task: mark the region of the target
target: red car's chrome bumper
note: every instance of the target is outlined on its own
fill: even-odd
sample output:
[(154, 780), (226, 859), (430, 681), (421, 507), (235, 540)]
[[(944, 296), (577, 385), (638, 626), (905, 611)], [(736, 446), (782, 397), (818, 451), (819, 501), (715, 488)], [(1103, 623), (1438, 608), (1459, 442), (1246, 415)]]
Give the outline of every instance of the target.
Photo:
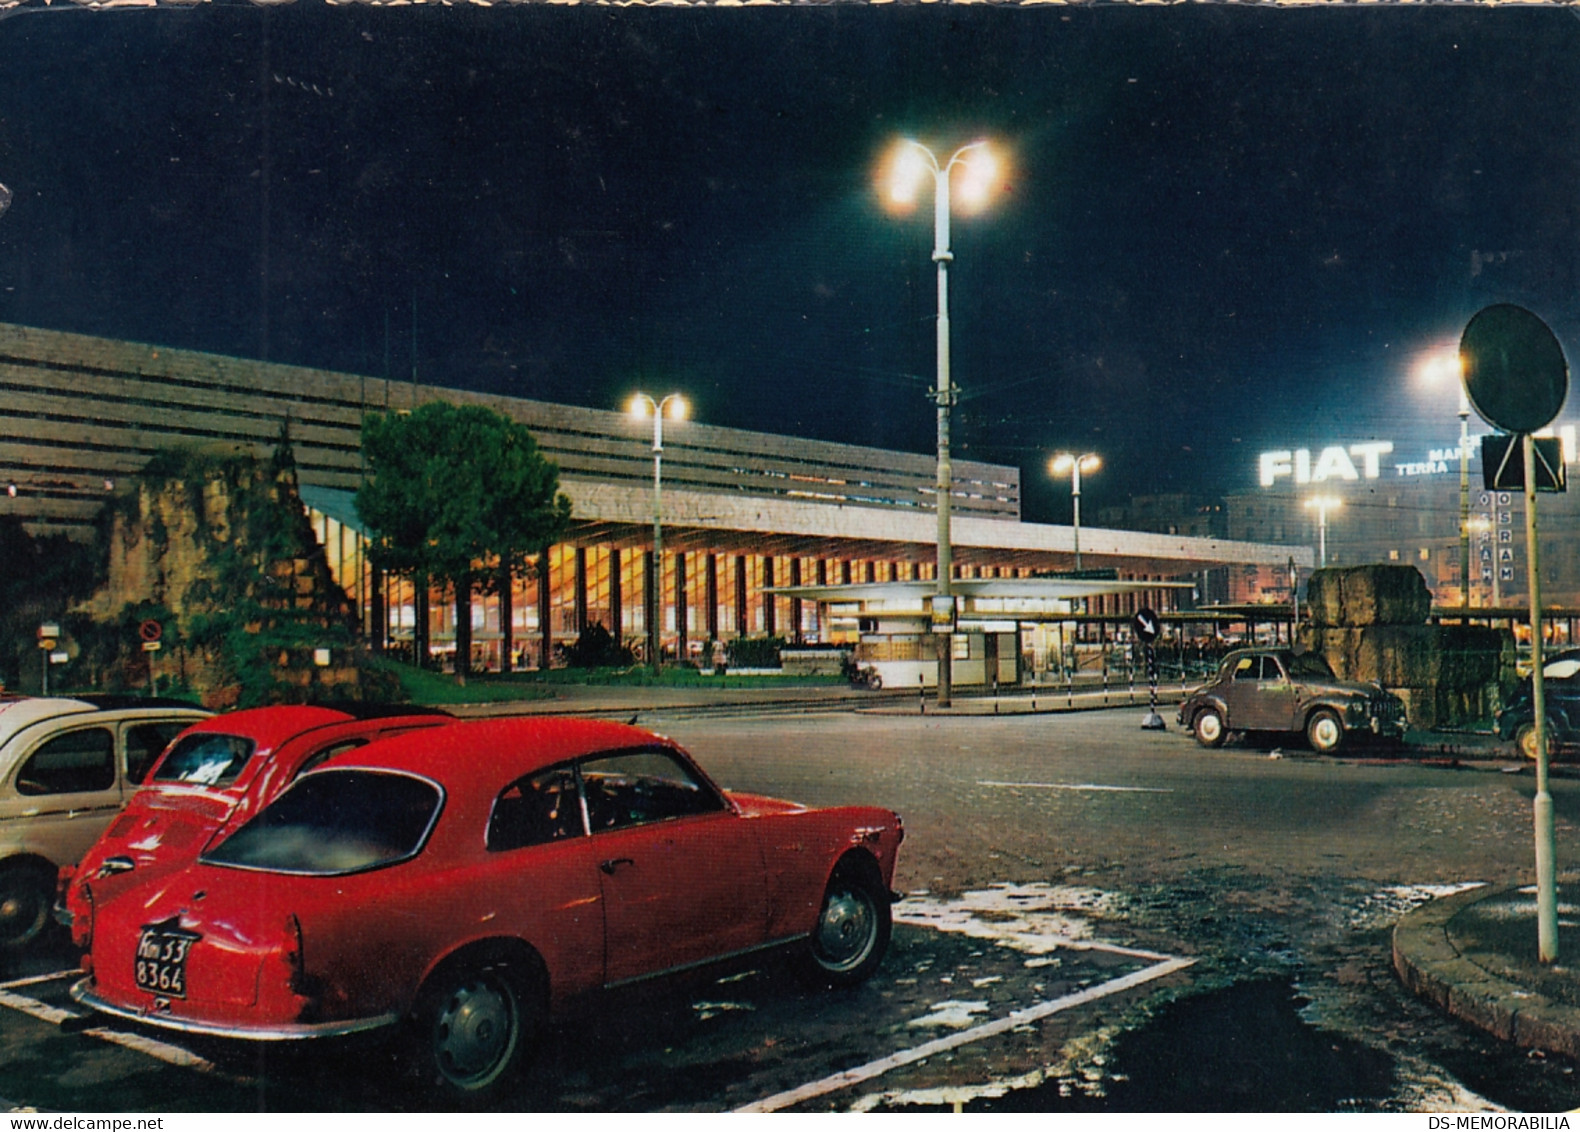
[(272, 1042), (335, 1037), (368, 1031), (396, 1024), (402, 1018), (399, 1012), (355, 1019), (313, 1023), (270, 1024), (254, 1026), (207, 1022), (175, 1016), (152, 1009), (131, 1008), (111, 1002), (99, 996), (90, 988), (91, 978), (84, 978), (72, 986), (70, 993), (74, 1000), (98, 1012), (129, 1019), (144, 1024), (183, 1032), (217, 1037)]

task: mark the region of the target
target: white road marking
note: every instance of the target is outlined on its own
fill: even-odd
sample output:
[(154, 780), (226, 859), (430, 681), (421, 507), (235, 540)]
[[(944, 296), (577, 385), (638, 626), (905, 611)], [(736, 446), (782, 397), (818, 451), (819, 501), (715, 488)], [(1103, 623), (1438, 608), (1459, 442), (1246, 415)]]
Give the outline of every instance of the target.
[(736, 1112), (749, 1113), (778, 1111), (806, 1101), (882, 1075), (893, 1069), (920, 1061), (961, 1046), (986, 1039), (1052, 1015), (1146, 983), (1193, 965), (1195, 959), (1173, 958), (1073, 994), (1050, 1000), (1014, 1012), (1002, 1019), (930, 1041), (921, 1045), (738, 1108)]
[(988, 787), (1104, 792), (1126, 792), (1171, 793), (1175, 791), (1171, 788), (1157, 788), (1084, 783), (1062, 783), (1016, 782), (989, 780), (978, 780), (976, 785)]
[(74, 968), (23, 978), (0, 984), (0, 991), (13, 990), (28, 986), (78, 977), (83, 973), (80, 969)]
[[(121, 1046), (176, 1066), (207, 1073), (219, 1071), (213, 1063), (182, 1047), (138, 1034), (101, 1027), (92, 1027), (81, 1030), (84, 1035)], [(67, 1008), (57, 1007), (18, 993), (11, 989), (80, 975), (81, 971), (68, 971), (18, 980), (0, 986), (0, 1006), (8, 1007), (51, 1025), (57, 1026), (89, 1017), (88, 1013)], [(248, 1079), (225, 1074), (229, 1078), (244, 1084)]]

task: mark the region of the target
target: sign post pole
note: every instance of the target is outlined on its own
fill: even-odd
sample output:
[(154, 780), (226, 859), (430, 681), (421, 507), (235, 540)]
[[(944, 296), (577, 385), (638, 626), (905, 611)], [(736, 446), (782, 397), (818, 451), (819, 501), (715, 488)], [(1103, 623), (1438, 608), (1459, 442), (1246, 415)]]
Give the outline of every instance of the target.
[[(1561, 345), (1546, 323), (1526, 309), (1510, 304), (1495, 304), (1477, 313), (1467, 325), (1460, 342), (1463, 384), (1468, 401), (1485, 421), (1520, 438), (1525, 499), (1531, 662), (1531, 692), (1536, 750), (1537, 787), (1533, 807), (1537, 885), (1538, 950), (1541, 964), (1554, 964), (1558, 958), (1557, 907), (1553, 803), (1549, 788), (1549, 739), (1545, 708), (1541, 595), (1536, 491), (1565, 489), (1563, 458), (1543, 456), (1540, 462), (1553, 472), (1545, 489), (1537, 482), (1538, 452), (1532, 434), (1550, 424), (1562, 409), (1569, 387), (1568, 364)], [(1488, 490), (1498, 490), (1499, 467), (1489, 475)], [(1484, 477), (1491, 454), (1483, 450)]]
[(1553, 963), (1558, 959), (1557, 910), (1553, 800), (1549, 790), (1549, 738), (1546, 718), (1542, 646), (1542, 606), (1540, 585), (1535, 461), (1533, 439), (1528, 432), (1521, 437), (1525, 481), (1526, 527), (1530, 627), (1532, 636), (1532, 701), (1537, 748), (1536, 768), (1537, 778), (1533, 810), (1538, 906), (1538, 940), (1539, 958), (1542, 963)]

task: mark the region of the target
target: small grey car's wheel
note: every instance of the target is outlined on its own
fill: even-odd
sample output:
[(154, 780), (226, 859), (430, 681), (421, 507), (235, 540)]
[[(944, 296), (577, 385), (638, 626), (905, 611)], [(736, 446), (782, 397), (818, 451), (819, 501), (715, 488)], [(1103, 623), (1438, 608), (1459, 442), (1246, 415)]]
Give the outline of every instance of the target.
[(461, 967), (441, 976), (425, 994), (419, 1018), (419, 1052), (431, 1070), (433, 1080), (456, 1100), (482, 1100), (497, 1092), (519, 1066), (535, 1032), (535, 1010), (514, 973), (501, 963)]
[(19, 952), (29, 948), (48, 928), (53, 893), (50, 876), (45, 870), (22, 864), (0, 867), (0, 951)]
[(887, 949), (892, 930), (891, 902), (874, 863), (850, 861), (839, 864), (827, 884), (817, 922), (807, 944), (805, 968), (814, 981), (827, 985), (850, 986), (866, 980), (876, 971)]
[(1332, 753), (1342, 748), (1345, 740), (1345, 732), (1342, 722), (1336, 713), (1328, 709), (1321, 709), (1311, 715), (1307, 722), (1306, 733), (1309, 744), (1313, 750), (1322, 753)]
[(1192, 729), (1196, 739), (1201, 746), (1209, 748), (1221, 747), (1225, 740), (1227, 732), (1222, 717), (1215, 708), (1205, 708), (1197, 714), (1193, 721)]
[[(1520, 725), (1516, 732), (1515, 741), (1517, 749), (1524, 758), (1533, 762), (1537, 760), (1539, 750), (1535, 722), (1531, 721)], [(1554, 740), (1554, 729), (1550, 721), (1547, 730), (1547, 741), (1549, 758), (1555, 753), (1557, 746)]]

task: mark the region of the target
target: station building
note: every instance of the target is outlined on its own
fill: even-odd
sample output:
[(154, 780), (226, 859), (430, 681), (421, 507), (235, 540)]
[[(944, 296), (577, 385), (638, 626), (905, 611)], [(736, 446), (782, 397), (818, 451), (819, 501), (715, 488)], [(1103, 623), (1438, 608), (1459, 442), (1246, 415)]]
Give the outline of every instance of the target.
[[(842, 602), (837, 588), (936, 580), (935, 457), (685, 422), (665, 423), (661, 504), (663, 562), (653, 561), (653, 424), (621, 412), (540, 402), (0, 323), (0, 513), (18, 516), (31, 530), (87, 537), (108, 495), (160, 448), (184, 444), (245, 446), (266, 453), (288, 427), (303, 495), (337, 578), (359, 605), (371, 640), (408, 646), (421, 616), (435, 651), (454, 641), (454, 606), (370, 569), (352, 499), (361, 478), (360, 423), (365, 413), (405, 411), (431, 400), (488, 406), (529, 427), (543, 452), (559, 464), (562, 489), (573, 502), (573, 524), (561, 543), (545, 549), (533, 574), (473, 602), (475, 665), (545, 665), (586, 626), (597, 622), (631, 643), (643, 642), (656, 616), (666, 654), (695, 657), (707, 641), (766, 634), (804, 643), (850, 640), (860, 625), (834, 613), (883, 600), (875, 590)], [(1044, 586), (1012, 584), (1070, 574), (1076, 533), (1068, 526), (1022, 522), (1018, 468), (956, 460), (951, 543), (958, 578), (1011, 584), (977, 588), (994, 620), (1028, 628), (1059, 620), (1077, 607)], [(1291, 560), (1310, 569), (1310, 549), (1268, 541), (1084, 527), (1079, 536), (1084, 568), (1107, 579), (1080, 589), (1082, 612), (1116, 618), (1145, 605), (1165, 613), (1215, 598), (1236, 600), (1235, 578), (1279, 574)]]

